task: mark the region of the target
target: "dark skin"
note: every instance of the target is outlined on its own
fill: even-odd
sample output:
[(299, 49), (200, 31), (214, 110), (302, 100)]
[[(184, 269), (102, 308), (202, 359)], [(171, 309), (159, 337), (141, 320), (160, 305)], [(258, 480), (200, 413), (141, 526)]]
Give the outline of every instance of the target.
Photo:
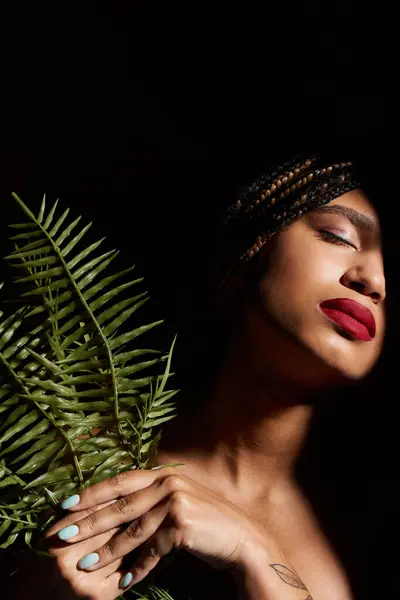
[[(178, 418), (166, 427), (158, 464), (171, 460), (184, 462), (185, 466), (179, 468), (216, 492), (247, 508), (259, 505), (270, 527), (282, 516), (275, 510), (276, 498), (287, 498), (288, 513), (298, 510), (298, 522), (310, 537), (316, 535), (314, 524), (309, 526), (310, 516), (294, 478), (294, 467), (307, 434), (315, 404), (324, 401), (326, 391), (356, 383), (372, 369), (382, 350), (385, 328), (385, 279), (378, 216), (371, 202), (359, 189), (340, 196), (320, 210), (310, 211), (272, 239), (261, 251), (260, 275), (257, 289), (251, 288), (244, 273), (238, 287), (242, 291), (236, 321), (226, 355), (214, 387), (202, 404), (201, 412), (195, 419), (180, 423)], [(352, 298), (372, 310), (376, 323), (376, 336), (370, 343), (351, 338), (317, 309), (320, 301), (339, 297)], [(374, 229), (370, 231), (355, 226), (343, 215), (329, 210), (335, 206), (345, 206), (373, 220)], [(302, 565), (305, 583), (316, 599), (323, 580), (316, 568), (317, 556), (313, 556), (310, 575), (306, 559)], [(321, 237), (322, 229), (337, 235), (350, 245)], [(286, 541), (293, 548), (295, 531)], [(283, 519), (279, 524), (279, 531), (287, 527)], [(333, 562), (331, 555), (326, 555), (326, 562)], [(341, 577), (339, 567), (333, 577)]]
[[(314, 537), (313, 523), (296, 491), (293, 469), (306, 436), (315, 403), (323, 401), (327, 390), (356, 383), (370, 371), (380, 355), (385, 331), (385, 279), (377, 216), (372, 204), (362, 192), (355, 190), (332, 201), (329, 206), (343, 206), (368, 216), (376, 225), (374, 232), (358, 228), (342, 215), (321, 211), (311, 211), (277, 235), (263, 249), (259, 259), (260, 273), (257, 287), (248, 285), (245, 270), (236, 290), (226, 300), (229, 306), (235, 306), (234, 323), (228, 348), (214, 386), (204, 400), (199, 418), (185, 423), (177, 416), (165, 430), (157, 463), (184, 462), (180, 467), (129, 473), (124, 477), (105, 481), (86, 489), (69, 515), (52, 526), (47, 535), (50, 550), (57, 558), (57, 571), (52, 590), (67, 600), (85, 595), (100, 600), (114, 600), (121, 592), (118, 586), (122, 557), (140, 544), (144, 544), (143, 562), (132, 584), (144, 578), (163, 555), (178, 547), (183, 548), (216, 567), (232, 569), (244, 599), (293, 600), (351, 598), (345, 582), (339, 582), (329, 596), (317, 555), (312, 557), (312, 566), (289, 555), (290, 547), (303, 546), (302, 531)], [(350, 337), (318, 310), (320, 301), (338, 297), (354, 299), (370, 309), (376, 320), (376, 337), (367, 343)], [(297, 515), (298, 532), (289, 539), (277, 532), (291, 529), (282, 515), (286, 506), (288, 515)], [(94, 551), (101, 557), (96, 565), (84, 570), (77, 568), (77, 560)], [(66, 542), (57, 541), (56, 534), (70, 524), (78, 524), (79, 533)], [(122, 526), (143, 519), (140, 535), (123, 533)], [(340, 245), (321, 235), (323, 229), (341, 237)], [(255, 506), (265, 511), (266, 522), (261, 526)], [(41, 579), (37, 588), (45, 599), (46, 582)]]
[[(355, 384), (370, 371), (381, 353), (385, 330), (385, 276), (379, 232), (360, 231), (343, 216), (322, 210), (309, 212), (273, 238), (273, 243), (264, 247), (266, 268), (262, 270), (257, 289), (246, 289), (246, 275), (243, 276), (241, 307), (216, 384), (202, 405), (200, 420), (185, 423), (184, 429), (178, 419), (172, 421), (166, 436), (170, 441), (179, 439), (179, 453), (184, 450), (212, 479), (221, 481), (221, 487), (235, 495), (266, 493), (282, 478), (287, 479), (290, 475), (307, 432), (315, 403), (324, 401), (324, 392), (338, 386)], [(317, 308), (322, 300), (338, 297), (351, 298), (369, 308), (375, 317), (377, 334), (370, 343), (351, 338)], [(377, 214), (368, 198), (361, 191), (355, 190), (335, 199), (326, 206), (344, 206), (371, 217), (379, 227)], [(342, 237), (349, 245), (336, 243), (321, 237), (320, 230), (326, 230)], [(258, 490), (248, 483), (258, 473), (262, 473), (263, 487)], [(172, 436), (171, 432), (185, 430), (185, 437)]]

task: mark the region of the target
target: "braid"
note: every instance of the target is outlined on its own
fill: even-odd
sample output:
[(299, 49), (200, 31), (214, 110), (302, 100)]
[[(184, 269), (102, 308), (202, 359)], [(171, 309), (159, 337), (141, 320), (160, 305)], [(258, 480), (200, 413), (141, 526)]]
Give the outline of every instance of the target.
[[(329, 202), (335, 198), (360, 186), (359, 182), (354, 176), (351, 162), (337, 162), (330, 164), (315, 155), (304, 159), (295, 158), (276, 167), (270, 172), (259, 177), (244, 190), (234, 204), (227, 207), (223, 213), (221, 221), (223, 228), (222, 234), (224, 247), (221, 252), (229, 257), (231, 266), (223, 281), (223, 285), (243, 263), (251, 259), (276, 232), (284, 229), (300, 216), (316, 207)], [(238, 257), (232, 267), (232, 257), (235, 253)]]

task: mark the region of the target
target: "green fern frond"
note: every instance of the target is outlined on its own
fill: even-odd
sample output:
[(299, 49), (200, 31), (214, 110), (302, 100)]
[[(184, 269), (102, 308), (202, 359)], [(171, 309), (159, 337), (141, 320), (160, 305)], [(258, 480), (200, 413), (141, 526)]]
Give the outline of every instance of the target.
[[(82, 243), (92, 224), (80, 225), (81, 216), (68, 223), (69, 208), (57, 216), (58, 199), (47, 212), (44, 195), (37, 217), (17, 195), (12, 195), (26, 217), (26, 222), (9, 225), (16, 233), (11, 237), (16, 249), (6, 257), (15, 273), (14, 285), (18, 287), (20, 308), (8, 316), (0, 315), (0, 412), (2, 419), (0, 430), (0, 548), (6, 548), (19, 541), (33, 548), (45, 529), (56, 516), (47, 514), (61, 498), (129, 468), (153, 468), (161, 435), (158, 427), (174, 417), (175, 405), (170, 401), (179, 390), (167, 390), (175, 338), (167, 356), (162, 351), (137, 347), (137, 339), (161, 324), (162, 320), (144, 324), (136, 321), (138, 310), (150, 300), (147, 291), (139, 291), (126, 298), (126, 293), (143, 282), (143, 277), (131, 279), (132, 267), (110, 274), (104, 273), (118, 255), (116, 249), (95, 255), (105, 237), (82, 248)], [(151, 599), (173, 599), (165, 592), (152, 587)], [(96, 435), (93, 428), (102, 429)]]

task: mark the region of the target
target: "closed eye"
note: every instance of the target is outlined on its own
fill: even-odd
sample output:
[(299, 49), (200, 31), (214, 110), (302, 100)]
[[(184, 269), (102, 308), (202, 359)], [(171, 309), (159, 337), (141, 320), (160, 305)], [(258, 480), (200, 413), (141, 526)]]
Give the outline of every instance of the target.
[(356, 249), (358, 248), (353, 244), (346, 240), (346, 239), (331, 232), (326, 230), (320, 230), (319, 233), (320, 233), (322, 238), (325, 239), (330, 242), (335, 244), (349, 246)]

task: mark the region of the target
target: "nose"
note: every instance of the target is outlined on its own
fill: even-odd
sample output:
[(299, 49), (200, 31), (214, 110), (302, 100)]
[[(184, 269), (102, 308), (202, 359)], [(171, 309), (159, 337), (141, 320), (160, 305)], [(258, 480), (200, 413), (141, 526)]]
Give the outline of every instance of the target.
[(354, 266), (345, 273), (342, 279), (342, 283), (348, 288), (353, 289), (366, 296), (370, 297), (375, 304), (379, 304), (383, 303), (386, 297), (386, 286), (383, 261), (382, 256), (369, 257), (364, 261)]

